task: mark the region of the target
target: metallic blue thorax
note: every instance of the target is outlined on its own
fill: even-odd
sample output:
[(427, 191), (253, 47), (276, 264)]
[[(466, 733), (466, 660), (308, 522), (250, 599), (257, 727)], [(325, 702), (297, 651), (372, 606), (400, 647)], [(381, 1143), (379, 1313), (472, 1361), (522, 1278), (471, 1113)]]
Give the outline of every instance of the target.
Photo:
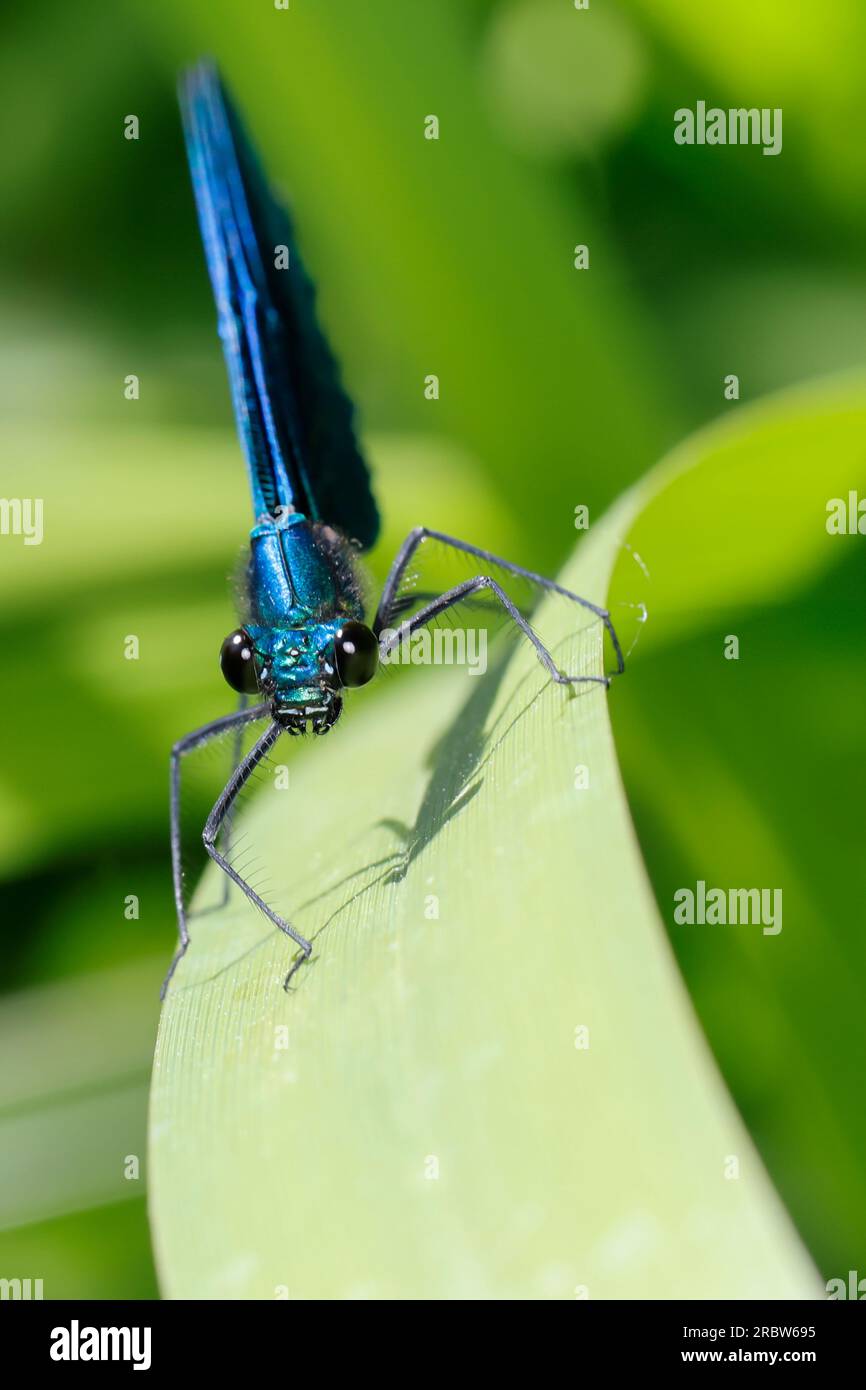
[(262, 517), (251, 531), (251, 556), (249, 572), (249, 594), (252, 607), (251, 616), (255, 624), (293, 626), (318, 618), (334, 617), (338, 597), (333, 569), (321, 547), (316, 544), (313, 530), (307, 518), (298, 513), (293, 513), (282, 519)]
[(340, 585), (337, 569), (309, 520), (297, 512), (280, 518), (262, 517), (251, 531), (251, 555), (248, 573), (250, 613), (246, 627), (254, 643), (261, 679), (272, 687), (277, 698), (292, 703), (312, 698), (316, 691), (333, 677), (333, 638), (346, 619), (363, 616), (356, 599)]

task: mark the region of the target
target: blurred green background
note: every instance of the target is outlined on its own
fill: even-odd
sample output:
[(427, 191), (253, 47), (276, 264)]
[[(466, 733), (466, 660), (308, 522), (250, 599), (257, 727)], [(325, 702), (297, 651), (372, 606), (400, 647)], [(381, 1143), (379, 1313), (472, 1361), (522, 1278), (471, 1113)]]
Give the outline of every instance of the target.
[[(248, 502), (189, 186), (174, 92), (177, 69), (205, 53), (217, 58), (277, 183), (287, 191), (376, 474), (385, 527), (371, 567), (380, 578), (405, 531), (421, 520), (553, 573), (575, 541), (574, 505), (587, 503), (592, 517), (692, 428), (738, 405), (723, 399), (724, 376), (738, 373), (742, 399), (863, 361), (866, 323), (866, 153), (861, 106), (866, 57), (866, 11), (854, 0), (818, 7), (804, 0), (733, 0), (711, 13), (687, 0), (596, 0), (582, 13), (568, 0), (448, 0), (409, 7), (394, 0), (292, 0), (289, 11), (217, 1), (48, 0), (37, 9), (3, 16), (0, 262), (3, 495), (45, 498), (45, 544), (0, 543), (5, 751), (0, 779), (0, 868), (4, 881), (1, 1274), (44, 1278), (46, 1297), (155, 1296), (145, 1215), (144, 1113), (159, 983), (175, 936), (167, 847), (167, 751), (176, 737), (228, 707), (215, 655), (233, 617), (227, 579), (245, 535)], [(824, 904), (845, 944), (862, 918), (863, 874), (853, 870), (852, 806), (865, 769), (855, 716), (864, 673), (848, 666), (834, 705), (825, 675), (861, 637), (862, 568), (850, 550), (803, 605), (751, 616), (764, 666), (750, 668), (751, 697), (724, 702), (696, 637), (635, 663), (632, 687), (613, 707), (625, 778), (659, 900), (701, 875), (676, 829), (707, 711), (726, 728), (703, 774), (760, 806), (770, 779), (775, 830), (834, 892)], [(796, 1063), (779, 1054), (759, 1088), (750, 1069), (775, 1036), (759, 978), (727, 980), (701, 941), (682, 958), (702, 1021), (773, 1176), (828, 1278), (857, 1263), (841, 1231), (866, 1232), (856, 1148), (817, 1198), (812, 1175), (821, 1153), (821, 1116), (796, 1111)], [(754, 148), (683, 149), (672, 142), (673, 110), (702, 98), (710, 104), (784, 108), (784, 151), (775, 159)], [(797, 749), (811, 735), (816, 682), (836, 731), (832, 812), (809, 810), (784, 777), (821, 777), (827, 761)], [(855, 1032), (839, 1032), (818, 1076), (838, 1075), (837, 1112), (853, 1105), (864, 1058)], [(749, 822), (728, 809), (719, 855), (703, 877), (725, 881)], [(785, 679), (785, 744), (770, 756), (777, 720), (757, 727), (752, 712)], [(706, 794), (707, 836), (718, 834), (717, 799)], [(590, 246), (590, 271), (573, 269), (574, 246)], [(806, 1002), (804, 961), (787, 998)], [(439, 375), (440, 399), (425, 400), (424, 376)], [(439, 116), (440, 140), (424, 140), (426, 115)], [(139, 117), (140, 139), (123, 139), (126, 115)], [(128, 374), (140, 377), (140, 399), (123, 397)], [(129, 633), (141, 641), (138, 661), (123, 658)], [(139, 918), (124, 916), (128, 895), (139, 898)]]

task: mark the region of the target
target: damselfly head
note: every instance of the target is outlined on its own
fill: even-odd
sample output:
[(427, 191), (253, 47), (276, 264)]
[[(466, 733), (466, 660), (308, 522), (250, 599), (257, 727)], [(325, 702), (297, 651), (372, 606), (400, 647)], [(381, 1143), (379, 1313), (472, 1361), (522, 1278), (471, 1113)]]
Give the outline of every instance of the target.
[(227, 683), (239, 693), (261, 696), (270, 703), (273, 720), (292, 734), (306, 733), (323, 734), (335, 724), (343, 708), (342, 689), (364, 685), (376, 674), (379, 658), (378, 640), (370, 628), (355, 619), (334, 619), (295, 629), (269, 628), (251, 624), (231, 632), (222, 644), (219, 663)]
[(320, 735), (327, 733), (337, 721), (342, 711), (343, 701), (339, 693), (330, 689), (322, 689), (321, 698), (307, 701), (303, 704), (282, 704), (276, 699), (272, 702), (271, 711), (274, 721), (292, 736), (309, 733)]

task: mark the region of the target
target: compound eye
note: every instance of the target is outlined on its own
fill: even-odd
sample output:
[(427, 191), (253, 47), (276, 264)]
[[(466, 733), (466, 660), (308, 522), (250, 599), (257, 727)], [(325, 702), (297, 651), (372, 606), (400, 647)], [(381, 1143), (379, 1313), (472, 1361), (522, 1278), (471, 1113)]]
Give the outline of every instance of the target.
[(228, 635), (222, 643), (220, 655), (220, 664), (223, 676), (231, 688), (239, 693), (252, 694), (258, 691), (253, 645), (249, 634), (243, 629), (238, 629)]
[(375, 674), (378, 665), (379, 647), (375, 634), (365, 625), (356, 621), (347, 621), (336, 634), (334, 640), (336, 673), (343, 686), (356, 687), (368, 683)]

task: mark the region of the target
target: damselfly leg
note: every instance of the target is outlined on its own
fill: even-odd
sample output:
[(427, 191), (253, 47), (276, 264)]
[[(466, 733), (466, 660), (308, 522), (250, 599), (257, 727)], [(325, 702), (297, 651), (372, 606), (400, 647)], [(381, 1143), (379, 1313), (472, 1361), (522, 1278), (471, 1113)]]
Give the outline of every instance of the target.
[[(212, 809), (205, 826), (202, 837), (207, 853), (222, 870), (267, 917), (299, 946), (305, 960), (312, 954), (312, 945), (283, 918), (279, 916), (234, 868), (216, 846), (219, 831), (239, 794), (260, 763), (268, 754), (284, 730), (275, 721), (261, 736), (242, 760)], [(286, 988), (298, 964), (286, 976)]]
[[(216, 845), (220, 832), (230, 828), (232, 811), (239, 795), (256, 769), (272, 748), (283, 731), (276, 723), (271, 724), (243, 759), (239, 758), (244, 725), (270, 715), (270, 705), (264, 704), (241, 710), (213, 721), (188, 734), (174, 745), (171, 756), (171, 850), (175, 901), (178, 923), (179, 943), (159, 994), (163, 998), (178, 964), (190, 944), (189, 914), (184, 903), (180, 808), (181, 804), (181, 763), (186, 755), (227, 731), (232, 731), (236, 764), (231, 776), (208, 816), (202, 835), (205, 850), (226, 875), (226, 884), (230, 879), (277, 926), (297, 944), (303, 953), (301, 960), (308, 958), (312, 951), (311, 943), (275, 912), (230, 863)], [(285, 981), (286, 987), (301, 961), (290, 969)], [(227, 890), (222, 903), (227, 901)]]
[(235, 750), (234, 766), (238, 763), (244, 724), (269, 716), (269, 705), (259, 705), (252, 708), (241, 708), (236, 712), (212, 721), (183, 737), (172, 747), (170, 775), (170, 827), (172, 870), (179, 939), (177, 948), (161, 988), (159, 997), (163, 998), (177, 965), (187, 950), (190, 939), (188, 926), (189, 914), (184, 901), (181, 817), (181, 780), (183, 760), (188, 754), (228, 731), (232, 731)]
[[(243, 744), (243, 734), (244, 722), (239, 720), (232, 731), (232, 744), (231, 767), (232, 771), (240, 764)], [(224, 822), (222, 835), (227, 857), (231, 849), (232, 831), (233, 806), (227, 814)], [(219, 906), (223, 907), (227, 906), (230, 893), (230, 880), (224, 876), (222, 896)], [(238, 712), (242, 713), (247, 709), (249, 702), (247, 695), (239, 695)]]
[[(391, 567), (373, 623), (373, 629), (379, 637), (391, 626), (401, 607), (401, 585), (417, 550), (428, 539), (480, 560), (491, 568), (538, 586), (542, 590), (557, 594), (594, 614), (605, 625), (616, 659), (616, 675), (624, 671), (622, 650), (608, 611), (545, 577), (503, 559), (490, 552), (440, 532), (418, 526), (406, 538)], [(402, 621), (383, 649), (388, 652), (401, 640), (457, 604), (485, 592), (493, 598), (533, 646), (540, 661), (555, 682), (561, 684), (594, 683), (609, 685), (610, 677), (606, 675), (571, 675), (560, 670), (547, 648), (527, 618), (493, 574), (483, 572), (456, 585), (423, 605), (409, 618)]]

